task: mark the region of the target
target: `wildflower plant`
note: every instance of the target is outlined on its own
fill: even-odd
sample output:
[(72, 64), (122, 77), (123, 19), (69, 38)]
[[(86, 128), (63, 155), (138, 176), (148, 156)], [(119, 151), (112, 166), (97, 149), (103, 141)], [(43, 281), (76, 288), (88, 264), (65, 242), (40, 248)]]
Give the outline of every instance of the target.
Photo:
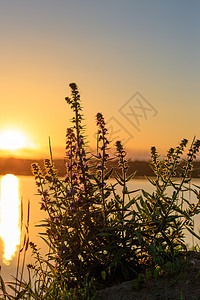
[[(86, 149), (84, 133), (82, 110), (80, 102), (80, 96), (76, 84), (70, 84), (71, 92), (71, 97), (67, 97), (66, 101), (70, 106), (74, 113), (72, 120), (73, 127), (67, 129), (66, 138), (66, 175), (64, 179), (59, 179), (56, 174), (52, 158), (44, 161), (45, 172), (36, 164), (31, 165), (35, 176), (38, 193), (41, 197), (41, 208), (48, 212), (48, 216), (41, 225), (45, 226), (46, 231), (43, 237), (49, 246), (51, 251), (48, 256), (48, 260), (56, 270), (57, 278), (59, 285), (68, 286), (68, 290), (72, 287), (80, 287), (86, 276), (89, 280), (93, 280), (97, 287), (105, 283), (105, 279), (112, 280), (123, 271), (126, 279), (131, 278), (131, 273), (137, 271), (133, 269), (137, 264), (134, 257), (134, 264), (130, 264), (130, 252), (127, 256), (126, 242), (125, 240), (128, 236), (124, 236), (125, 196), (127, 192), (125, 185), (127, 180), (125, 173), (123, 179), (119, 177), (117, 185), (122, 179), (123, 185), (123, 195), (120, 208), (116, 203), (120, 202), (115, 192), (115, 186), (111, 186), (108, 181), (114, 169), (107, 170), (106, 164), (110, 159), (108, 151), (109, 147), (108, 133), (102, 113), (97, 113), (98, 138), (97, 155), (89, 156)], [(117, 150), (120, 167), (126, 171), (128, 167), (124, 158), (124, 153), (122, 145), (118, 141)], [(132, 272), (125, 271), (124, 262), (127, 260), (132, 268)], [(129, 232), (129, 241), (132, 245), (131, 240), (130, 229)], [(131, 175), (128, 180), (132, 179)]]
[[(200, 199), (196, 190), (190, 186), (191, 178), (191, 174), (193, 167), (193, 162), (199, 150), (200, 144), (200, 140), (194, 139), (186, 155), (186, 159), (181, 158), (188, 143), (187, 139), (183, 139), (179, 145), (175, 148), (170, 148), (165, 159), (160, 159), (155, 147), (152, 147), (151, 152), (151, 165), (155, 175), (155, 179), (148, 179), (155, 188), (154, 192), (151, 194), (143, 190), (141, 195), (136, 199), (137, 212), (137, 216), (139, 224), (139, 236), (141, 251), (141, 256), (145, 255), (146, 260), (150, 260), (154, 264), (161, 264), (167, 261), (173, 261), (180, 249), (187, 250), (184, 238), (185, 229), (187, 230), (198, 238), (199, 238), (194, 232), (192, 228), (193, 226), (192, 217), (200, 212)], [(197, 198), (196, 203), (191, 203), (188, 199), (183, 197), (182, 192), (190, 191), (196, 194)]]

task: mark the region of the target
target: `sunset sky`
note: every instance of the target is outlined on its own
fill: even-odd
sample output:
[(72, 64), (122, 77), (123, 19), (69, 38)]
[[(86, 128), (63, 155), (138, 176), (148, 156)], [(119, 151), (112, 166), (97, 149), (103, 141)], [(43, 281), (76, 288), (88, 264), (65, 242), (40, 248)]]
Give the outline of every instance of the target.
[[(111, 133), (110, 138), (114, 140), (119, 138), (123, 140), (127, 150), (132, 158), (145, 157), (145, 153), (149, 153), (151, 146), (156, 146), (163, 155), (170, 146), (176, 146), (182, 138), (192, 139), (195, 134), (200, 139), (199, 117), (200, 113), (200, 37), (199, 33), (200, 23), (200, 0), (126, 0), (122, 1), (114, 0), (84, 0), (33, 0), (7, 0), (0, 2), (0, 36), (1, 40), (0, 57), (0, 156), (16, 155), (26, 157), (43, 157), (48, 155), (48, 137), (51, 137), (54, 157), (64, 156), (66, 128), (70, 126), (71, 113), (64, 99), (70, 95), (69, 82), (76, 82), (80, 90), (89, 142), (92, 148), (95, 144), (95, 115), (99, 112), (103, 113)], [(23, 150), (6, 147), (6, 142), (2, 142), (5, 131), (20, 133), (23, 137), (20, 146)]]

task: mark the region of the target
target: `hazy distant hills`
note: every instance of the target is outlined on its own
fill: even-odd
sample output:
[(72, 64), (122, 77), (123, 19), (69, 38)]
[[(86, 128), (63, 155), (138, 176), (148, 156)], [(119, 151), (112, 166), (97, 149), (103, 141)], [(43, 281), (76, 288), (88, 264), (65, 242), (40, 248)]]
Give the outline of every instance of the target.
[[(43, 161), (42, 159), (38, 160), (27, 159), (7, 158), (0, 158), (0, 175), (4, 175), (10, 173), (16, 175), (28, 175), (28, 176), (32, 175), (31, 168), (31, 164), (35, 162), (37, 162), (41, 167), (43, 170)], [(137, 160), (139, 161), (130, 161), (129, 164), (129, 174), (136, 171), (136, 175), (137, 177), (146, 176), (152, 176), (154, 175), (152, 170), (148, 161), (141, 161)], [(58, 171), (58, 176), (64, 176), (66, 172), (65, 169), (65, 163), (64, 159), (55, 159), (54, 162), (55, 166)], [(192, 173), (192, 177), (200, 177), (200, 161), (198, 161), (194, 163), (194, 169)], [(110, 161), (107, 165), (108, 169), (113, 166), (117, 164), (116, 162), (112, 161)]]
[[(3, 175), (10, 173), (16, 175), (32, 175), (31, 168), (31, 164), (35, 162), (37, 162), (41, 167), (43, 170), (43, 161), (42, 159), (38, 160), (27, 159), (7, 158), (0, 158), (0, 174)], [(129, 173), (131, 173), (131, 171), (137, 171), (137, 176), (150, 176), (154, 175), (149, 165), (149, 162), (145, 161), (135, 161), (129, 163), (130, 166)], [(58, 175), (60, 176), (64, 176), (66, 172), (65, 169), (65, 163), (64, 159), (55, 159), (54, 162), (55, 166), (58, 171)], [(113, 161), (107, 164), (108, 168), (112, 166), (118, 164)]]
[[(32, 163), (33, 163), (37, 162), (41, 167), (43, 170), (44, 160), (42, 159), (38, 160), (30, 159), (7, 158), (0, 158), (0, 174), (3, 175), (10, 173), (16, 175), (32, 175), (31, 168)], [(64, 160), (58, 159), (59, 160), (55, 160), (55, 165), (57, 169), (58, 167), (59, 173), (60, 175), (64, 174)]]

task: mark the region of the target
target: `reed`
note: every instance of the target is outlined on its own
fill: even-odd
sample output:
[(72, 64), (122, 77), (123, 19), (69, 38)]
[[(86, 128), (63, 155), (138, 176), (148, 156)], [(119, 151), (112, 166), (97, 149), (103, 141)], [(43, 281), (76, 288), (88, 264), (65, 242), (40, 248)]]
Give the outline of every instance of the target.
[[(17, 281), (19, 273), (20, 263), (20, 255), (23, 250), (23, 246), (21, 249), (21, 235), (20, 236), (20, 243), (18, 253), (17, 263), (16, 276), (16, 282), (15, 289), (17, 289)], [(22, 235), (23, 225), (23, 215), (24, 217), (23, 212), (23, 197), (21, 197), (21, 204), (20, 208), (21, 212), (20, 229), (20, 235), (21, 233)], [(15, 295), (16, 297), (16, 293), (15, 291)]]
[[(25, 290), (21, 292), (21, 284), (23, 281), (23, 279), (25, 264), (26, 255), (28, 250), (29, 244), (29, 235), (30, 213), (30, 202), (28, 199), (27, 210), (27, 217), (26, 224), (24, 224), (24, 208), (23, 199), (21, 196), (21, 203), (20, 208), (21, 212), (20, 216), (20, 231), (21, 235), (19, 249), (18, 247), (17, 261), (16, 274), (14, 278), (15, 278), (15, 282), (11, 282), (5, 283), (4, 282), (3, 278), (0, 276), (1, 285), (0, 290), (3, 293), (4, 299), (20, 299), (21, 295), (25, 294)], [(9, 288), (13, 291), (9, 293), (7, 288)], [(22, 259), (21, 261), (21, 257), (22, 255)]]

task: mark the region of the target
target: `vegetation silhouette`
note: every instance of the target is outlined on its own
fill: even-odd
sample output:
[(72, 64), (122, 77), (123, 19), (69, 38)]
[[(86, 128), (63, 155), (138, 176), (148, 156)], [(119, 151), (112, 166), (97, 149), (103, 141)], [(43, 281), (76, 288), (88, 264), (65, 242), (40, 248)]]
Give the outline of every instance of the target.
[[(100, 289), (124, 281), (135, 279), (135, 284), (140, 288), (150, 278), (179, 272), (183, 263), (183, 258), (188, 252), (184, 237), (185, 229), (199, 239), (198, 234), (193, 231), (193, 217), (200, 213), (200, 200), (199, 187), (190, 184), (193, 170), (193, 163), (200, 148), (200, 140), (194, 139), (189, 147), (187, 139), (183, 139), (177, 147), (169, 149), (165, 158), (160, 158), (155, 147), (151, 148), (151, 167), (155, 178), (148, 179), (155, 189), (150, 193), (143, 190), (128, 190), (128, 182), (134, 178), (136, 172), (130, 172), (125, 149), (120, 141), (116, 141), (116, 153), (114, 158), (109, 155), (110, 142), (108, 138), (108, 132), (103, 115), (99, 112), (96, 116), (98, 130), (97, 141), (97, 150), (94, 155), (88, 151), (86, 139), (84, 134), (85, 129), (79, 92), (76, 83), (70, 83), (71, 97), (66, 97), (66, 101), (73, 113), (72, 126), (66, 130), (66, 137), (65, 178), (60, 178), (55, 167), (50, 144), (50, 159), (45, 159), (43, 168), (37, 163), (32, 163), (32, 169), (41, 203), (41, 209), (45, 211), (47, 216), (39, 225), (45, 229), (41, 237), (49, 247), (49, 251), (45, 257), (41, 257), (39, 250), (33, 242), (29, 243), (35, 259), (34, 263), (27, 266), (30, 273), (29, 282), (17, 277), (15, 282), (8, 285), (16, 294), (17, 299), (94, 299)], [(188, 198), (183, 197), (182, 191), (189, 191), (195, 195), (197, 202), (191, 203)], [(1, 277), (1, 288), (4, 298), (15, 299), (6, 289)], [(111, 175), (115, 180), (110, 182)], [(175, 177), (180, 177), (178, 182)], [(169, 193), (169, 187), (173, 190)]]

